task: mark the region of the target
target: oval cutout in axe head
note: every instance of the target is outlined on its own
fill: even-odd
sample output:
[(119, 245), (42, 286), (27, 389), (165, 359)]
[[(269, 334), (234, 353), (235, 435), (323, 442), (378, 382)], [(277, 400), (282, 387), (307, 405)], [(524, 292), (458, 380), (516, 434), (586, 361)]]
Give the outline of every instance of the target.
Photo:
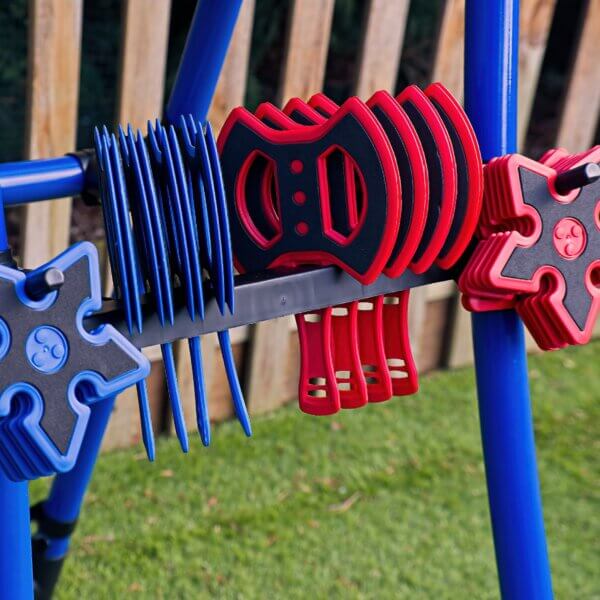
[[(348, 237), (357, 226), (361, 217), (364, 206), (361, 195), (362, 187), (360, 183), (359, 174), (355, 172), (352, 158), (341, 152), (331, 153), (328, 159), (328, 167), (327, 171), (329, 183), (329, 188), (332, 193), (329, 205), (331, 214), (332, 227), (342, 236)], [(299, 125), (316, 125), (324, 123), (329, 117), (323, 115), (299, 98), (291, 98), (281, 111)]]
[[(228, 118), (219, 137), (219, 148), (229, 209), (236, 265), (240, 271), (258, 271), (277, 266), (292, 266), (299, 264), (337, 265), (365, 284), (373, 282), (381, 273), (392, 250), (398, 231), (401, 199), (399, 174), (391, 146), (381, 126), (366, 106), (356, 98), (350, 98), (327, 123), (284, 131), (274, 131), (242, 107), (235, 109)], [(341, 240), (325, 217), (330, 213), (327, 174), (327, 156), (338, 150), (349, 156), (354, 162), (364, 190), (364, 217), (349, 237)], [(267, 245), (253, 223), (247, 207), (247, 173), (258, 155), (266, 156), (274, 164), (280, 203), (281, 237)], [(301, 205), (293, 200), (298, 191), (309, 200)]]
[[(401, 221), (396, 241), (384, 273), (392, 278), (402, 274), (410, 262), (421, 241), (427, 217), (429, 198), (429, 191), (426, 159), (421, 142), (413, 125), (404, 111), (390, 94), (384, 91), (375, 93), (366, 103), (381, 124), (392, 146), (399, 169), (402, 194)], [(308, 104), (316, 112), (322, 115), (330, 116), (337, 108), (337, 104), (320, 92), (312, 96)], [(297, 101), (293, 108), (300, 110)], [(286, 106), (291, 106), (295, 99)]]
[[(342, 237), (348, 237), (358, 224), (357, 188), (360, 194), (361, 186), (356, 184), (357, 175), (354, 170), (352, 158), (340, 152), (329, 156), (327, 166), (328, 188), (331, 194), (329, 201), (331, 228)], [(279, 200), (274, 179), (274, 164), (270, 162), (258, 172), (255, 168), (250, 176), (254, 179), (248, 183), (249, 211), (260, 205), (260, 210), (256, 212), (255, 224), (260, 228), (264, 219), (276, 230), (280, 232), (279, 211)], [(298, 98), (293, 98), (281, 110), (269, 102), (261, 103), (254, 112), (255, 116), (275, 130), (289, 130), (305, 126), (318, 125), (327, 121), (324, 117)], [(306, 201), (306, 195), (294, 196), (295, 202), (301, 204)], [(261, 199), (256, 199), (257, 194)]]
[[(351, 409), (363, 406), (368, 402), (367, 382), (361, 367), (358, 334), (358, 302), (354, 301), (341, 306), (315, 311), (322, 316), (321, 325), (331, 327), (332, 352), (320, 358), (325, 363), (329, 356), (332, 361), (341, 408)], [(281, 125), (289, 126), (289, 119), (300, 125), (322, 124), (327, 118), (298, 98), (293, 98), (284, 106), (282, 118), (278, 119), (274, 114), (278, 109), (271, 105), (256, 112), (277, 121)], [(352, 187), (355, 175), (352, 162), (344, 158), (331, 167), (339, 181), (338, 188), (345, 194), (337, 201), (341, 206), (331, 209), (334, 216), (337, 208), (340, 212), (337, 219), (352, 218), (352, 208), (356, 217), (357, 208), (356, 203), (357, 198), (347, 191), (355, 191)], [(309, 356), (323, 351), (320, 347), (304, 348), (301, 343), (307, 339), (300, 334), (301, 350), (301, 361), (312, 360)]]

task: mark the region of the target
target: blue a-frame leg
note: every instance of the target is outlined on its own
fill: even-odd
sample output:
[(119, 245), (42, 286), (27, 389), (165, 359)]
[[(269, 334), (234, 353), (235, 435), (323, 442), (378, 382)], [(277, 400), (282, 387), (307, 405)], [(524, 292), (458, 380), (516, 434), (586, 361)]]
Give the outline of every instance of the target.
[[(523, 326), (515, 311), (498, 311), (473, 315), (473, 337), (482, 440), (497, 565), (502, 597), (507, 600), (547, 600), (552, 598), (552, 584), (545, 537), (532, 422)], [(465, 100), (466, 110), (477, 134), (484, 161), (516, 150), (519, 11), (519, 0), (467, 0), (465, 36)]]
[(33, 596), (32, 562), (30, 532), (28, 489), (28, 482), (15, 483), (9, 480), (0, 471), (0, 598), (8, 600), (31, 600)]
[[(33, 596), (32, 563), (29, 511), (28, 482), (15, 483), (7, 479), (0, 470), (0, 598), (4, 598), (7, 590), (11, 590), (11, 600), (30, 600)], [(8, 253), (8, 243), (4, 212), (3, 200), (0, 191), (0, 253)], [(3, 259), (8, 262), (9, 254), (2, 254)]]

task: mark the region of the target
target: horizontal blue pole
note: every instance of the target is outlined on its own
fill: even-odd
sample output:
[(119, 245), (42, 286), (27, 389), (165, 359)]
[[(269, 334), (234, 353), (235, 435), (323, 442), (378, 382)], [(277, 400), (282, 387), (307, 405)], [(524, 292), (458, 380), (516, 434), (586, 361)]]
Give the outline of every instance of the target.
[(33, 581), (28, 492), (28, 482), (15, 483), (7, 479), (0, 470), (0, 597), (12, 600), (33, 600)]
[(192, 21), (174, 86), (166, 110), (167, 121), (175, 124), (181, 115), (191, 114), (195, 119), (202, 121), (206, 119), (241, 5), (243, 0), (199, 0)]
[(0, 193), (5, 206), (21, 204), (82, 194), (86, 182), (84, 170), (80, 161), (76, 156), (69, 155), (56, 158), (25, 161), (0, 164)]
[[(472, 314), (474, 348), (481, 431), (496, 559), (502, 598), (513, 600), (550, 600), (552, 596), (551, 576), (545, 536), (530, 401), (523, 324), (514, 310)], [(465, 107), (477, 134), (484, 161), (516, 150), (519, 0), (467, 0), (465, 35)]]

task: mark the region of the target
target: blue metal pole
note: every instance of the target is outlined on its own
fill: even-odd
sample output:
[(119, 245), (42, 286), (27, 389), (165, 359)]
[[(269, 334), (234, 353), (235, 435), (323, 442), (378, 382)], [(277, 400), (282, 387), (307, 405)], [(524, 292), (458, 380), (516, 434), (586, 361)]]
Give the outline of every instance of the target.
[(203, 121), (206, 117), (217, 83), (241, 5), (243, 0), (199, 0), (193, 18), (174, 86), (166, 110), (166, 117), (169, 122), (177, 123), (180, 115), (192, 114), (195, 119)]
[[(58, 522), (69, 523), (76, 521), (79, 515), (85, 494), (92, 475), (103, 437), (107, 427), (115, 402), (115, 397), (111, 397), (95, 403), (90, 406), (91, 412), (80, 453), (74, 467), (70, 471), (59, 474), (55, 477), (49, 496), (43, 506), (45, 515)], [(56, 552), (52, 549), (53, 556), (57, 559)], [(65, 553), (68, 547), (68, 540), (64, 549)]]
[(0, 189), (0, 252), (3, 252), (9, 249), (7, 231), (5, 219), (4, 204), (1, 188)]
[[(32, 557), (30, 535), (30, 523), (28, 489), (28, 482), (11, 482), (0, 469), (0, 591), (0, 596), (9, 593), (12, 600), (32, 600), (33, 594)], [(0, 189), (0, 253), (9, 249), (4, 213), (4, 198)]]
[(45, 598), (51, 597), (58, 581), (63, 564), (69, 549), (70, 539), (80, 512), (88, 485), (91, 478), (102, 440), (114, 406), (115, 397), (110, 397), (91, 405), (91, 413), (81, 450), (74, 467), (69, 472), (58, 474), (55, 478), (48, 499), (39, 506), (34, 507), (32, 515), (39, 527), (33, 538), (33, 571), (36, 593)]
[[(176, 79), (166, 111), (167, 121), (176, 122), (181, 114), (191, 114), (198, 120), (205, 120), (214, 93), (240, 8), (243, 0), (199, 0), (191, 25)], [(5, 206), (21, 204), (80, 194), (86, 186), (86, 175), (79, 158), (73, 154), (62, 157), (0, 164), (0, 188)], [(4, 218), (0, 215), (0, 251), (3, 246)]]
[[(481, 431), (497, 566), (502, 598), (514, 600), (547, 600), (553, 597), (540, 494), (530, 402), (523, 327), (518, 315), (512, 310), (473, 314), (472, 319)], [(466, 0), (465, 51), (465, 105), (478, 137), (484, 161), (516, 150), (519, 0)]]
[(32, 562), (31, 549), (28, 492), (28, 482), (15, 483), (7, 479), (0, 470), (0, 597), (15, 600), (32, 600), (33, 594)]
[(85, 184), (85, 174), (80, 160), (75, 155), (68, 155), (56, 158), (32, 160), (0, 164), (0, 188), (4, 205), (13, 205), (76, 195), (83, 191)]

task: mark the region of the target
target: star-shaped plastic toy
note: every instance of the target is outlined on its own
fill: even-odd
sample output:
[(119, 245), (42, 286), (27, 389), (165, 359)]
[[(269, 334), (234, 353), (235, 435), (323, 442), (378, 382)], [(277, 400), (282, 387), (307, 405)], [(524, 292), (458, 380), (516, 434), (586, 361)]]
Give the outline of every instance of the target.
[(492, 160), (486, 168), (484, 209), (480, 225), (480, 241), (459, 281), (465, 306), (473, 310), (488, 310), (515, 306), (538, 343), (544, 350), (589, 342), (600, 307), (600, 179), (578, 188), (558, 191), (561, 173), (570, 172), (584, 164), (600, 162), (600, 146), (580, 155), (571, 156), (560, 150), (547, 153), (543, 164), (516, 154)]
[(64, 276), (64, 282), (57, 290), (46, 293), (34, 301), (28, 292), (26, 273), (0, 265), (0, 466), (9, 478), (16, 481), (31, 479), (71, 469), (78, 455), (89, 418), (91, 403), (116, 394), (148, 375), (150, 366), (143, 354), (110, 325), (103, 325), (91, 332), (84, 328), (84, 317), (101, 308), (101, 290), (97, 251), (91, 243), (83, 242), (72, 247), (36, 272), (43, 272), (51, 268), (58, 269)]

